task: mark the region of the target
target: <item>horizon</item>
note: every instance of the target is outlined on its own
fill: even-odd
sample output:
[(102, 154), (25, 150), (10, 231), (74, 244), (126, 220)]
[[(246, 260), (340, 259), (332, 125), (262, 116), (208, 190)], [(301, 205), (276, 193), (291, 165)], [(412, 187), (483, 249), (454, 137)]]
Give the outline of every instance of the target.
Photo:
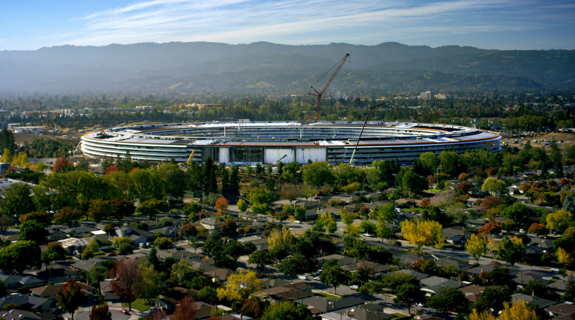
[(87, 1), (79, 3), (68, 0), (59, 1), (56, 5), (38, 0), (32, 0), (25, 3), (5, 3), (0, 17), (5, 27), (0, 29), (0, 51), (27, 51), (67, 45), (100, 47), (115, 44), (127, 45), (140, 43), (203, 42), (223, 43), (233, 45), (263, 42), (286, 45), (326, 45), (333, 43), (370, 46), (390, 42), (413, 46), (428, 46), (432, 48), (455, 45), (497, 50), (526, 50), (575, 49), (575, 20), (575, 4), (567, 0), (549, 2), (541, 1), (487, 0), (410, 1), (399, 4), (390, 2), (361, 0), (351, 3), (340, 1), (318, 0), (313, 2), (272, 0), (272, 1), (221, 0), (208, 3), (186, 0), (121, 0)]

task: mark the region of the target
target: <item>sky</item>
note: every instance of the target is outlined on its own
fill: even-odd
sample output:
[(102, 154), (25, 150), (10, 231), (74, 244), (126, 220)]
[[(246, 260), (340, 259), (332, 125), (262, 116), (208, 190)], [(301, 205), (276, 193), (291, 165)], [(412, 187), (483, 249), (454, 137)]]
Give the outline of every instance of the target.
[(397, 42), (409, 45), (427, 45), (433, 47), (448, 45), (472, 46), (487, 49), (575, 49), (575, 0), (445, 0), (441, 1), (395, 0), (83, 0), (0, 0), (0, 50), (35, 50), (39, 48), (63, 45), (94, 46), (148, 42), (160, 43), (177, 41), (184, 42), (203, 41), (236, 44), (263, 41), (293, 45), (326, 44), (336, 42), (363, 45), (374, 45), (385, 42)]

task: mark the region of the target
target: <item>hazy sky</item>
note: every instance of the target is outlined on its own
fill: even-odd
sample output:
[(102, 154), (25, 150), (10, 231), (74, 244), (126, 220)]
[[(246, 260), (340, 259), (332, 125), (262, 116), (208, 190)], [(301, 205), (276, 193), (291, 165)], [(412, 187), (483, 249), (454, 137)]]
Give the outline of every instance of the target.
[(143, 42), (199, 41), (222, 42), (235, 44), (262, 41), (287, 44), (327, 44), (333, 42), (372, 45), (390, 41), (413, 45), (428, 45), (434, 47), (452, 44), (501, 49), (575, 49), (575, 0), (448, 0), (444, 1), (382, 0), (279, 0), (142, 0), (0, 0), (0, 50), (28, 50), (66, 44), (99, 46), (114, 43), (125, 44)]

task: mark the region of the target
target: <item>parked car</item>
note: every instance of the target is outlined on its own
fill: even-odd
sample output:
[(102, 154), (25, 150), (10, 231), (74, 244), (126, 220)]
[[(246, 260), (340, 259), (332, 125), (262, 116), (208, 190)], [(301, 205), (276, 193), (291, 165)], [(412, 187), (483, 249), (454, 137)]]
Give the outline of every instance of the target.
[(111, 252), (106, 255), (107, 256), (115, 256), (118, 254), (115, 252)]
[(360, 289), (359, 288), (359, 286), (357, 285), (353, 285), (349, 287), (354, 290)]
[(551, 269), (550, 270), (550, 271), (554, 272), (558, 272), (561, 271), (557, 268), (553, 268)]
[(120, 311), (119, 309), (119, 312), (126, 315), (130, 315), (129, 311), (125, 309), (121, 309)]

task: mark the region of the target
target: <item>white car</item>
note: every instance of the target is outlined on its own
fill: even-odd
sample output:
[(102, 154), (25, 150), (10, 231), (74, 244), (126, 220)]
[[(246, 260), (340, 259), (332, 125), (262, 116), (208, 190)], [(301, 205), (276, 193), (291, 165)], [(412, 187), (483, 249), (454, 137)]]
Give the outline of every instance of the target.
[(359, 289), (358, 285), (354, 285), (350, 286), (350, 288), (355, 290)]
[(307, 277), (305, 275), (301, 275), (297, 277), (299, 278), (297, 279), (303, 280), (307, 280)]
[(550, 271), (555, 272), (559, 272), (560, 270), (556, 268), (552, 268), (551, 270), (550, 268)]

